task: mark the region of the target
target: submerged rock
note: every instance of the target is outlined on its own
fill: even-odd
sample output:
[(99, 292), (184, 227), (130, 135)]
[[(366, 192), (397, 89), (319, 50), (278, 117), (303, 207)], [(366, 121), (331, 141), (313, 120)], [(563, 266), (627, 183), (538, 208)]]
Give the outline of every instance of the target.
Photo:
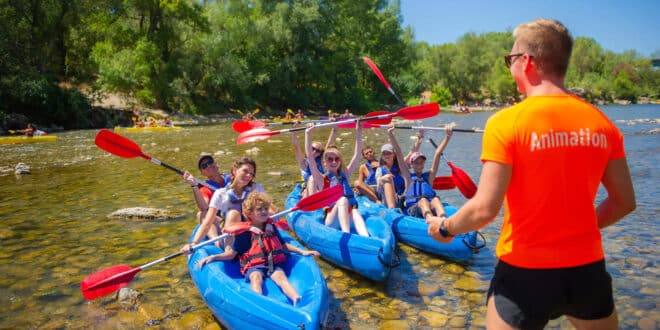
[(173, 219), (182, 215), (176, 214), (170, 211), (164, 209), (137, 207), (130, 208), (120, 209), (109, 214), (108, 217), (115, 219), (129, 219), (160, 220), (164, 220)]
[(24, 163), (20, 162), (15, 166), (15, 174), (19, 175), (26, 174), (31, 174), (31, 171), (29, 166)]

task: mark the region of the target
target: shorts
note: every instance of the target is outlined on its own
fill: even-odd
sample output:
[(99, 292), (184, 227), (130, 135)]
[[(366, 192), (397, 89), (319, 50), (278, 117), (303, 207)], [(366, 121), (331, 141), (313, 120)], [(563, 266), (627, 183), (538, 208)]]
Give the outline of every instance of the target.
[(272, 273), (268, 271), (268, 266), (255, 266), (248, 269), (245, 274), (245, 278), (246, 282), (250, 283), (250, 275), (254, 272), (261, 272), (263, 278), (271, 277), (269, 276), (276, 271), (281, 270), (279, 271), (283, 271), (283, 269), (282, 268), (278, 266), (274, 266)]
[(407, 215), (414, 217), (421, 218), (423, 218), (422, 211), (422, 210), (417, 203), (413, 205), (407, 208), (406, 207), (406, 211)]
[(614, 310), (614, 306), (611, 279), (605, 268), (604, 260), (581, 266), (566, 268), (540, 269), (531, 269), (512, 266), (500, 260), (496, 265), (495, 272), (488, 291), (488, 299), (493, 294), (496, 309), (501, 318), (511, 326), (523, 329), (542, 329), (550, 319), (554, 319), (562, 315), (567, 315), (584, 320), (592, 320), (604, 318), (610, 316)]

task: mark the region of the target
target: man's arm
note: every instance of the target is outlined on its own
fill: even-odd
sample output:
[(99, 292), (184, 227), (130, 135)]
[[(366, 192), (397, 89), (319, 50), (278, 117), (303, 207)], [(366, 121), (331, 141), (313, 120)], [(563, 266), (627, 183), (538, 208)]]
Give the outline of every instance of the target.
[(615, 223), (636, 209), (636, 201), (635, 194), (626, 158), (623, 158), (609, 161), (601, 180), (609, 195), (596, 208), (599, 227), (604, 228)]

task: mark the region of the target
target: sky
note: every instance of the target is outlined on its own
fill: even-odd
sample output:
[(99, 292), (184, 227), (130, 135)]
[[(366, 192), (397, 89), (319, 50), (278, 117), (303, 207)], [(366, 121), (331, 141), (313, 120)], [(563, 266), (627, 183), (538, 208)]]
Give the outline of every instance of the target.
[(518, 25), (541, 17), (559, 20), (568, 28), (573, 37), (591, 37), (604, 49), (619, 53), (629, 50), (635, 50), (643, 56), (648, 57), (655, 53), (660, 58), (660, 0), (541, 0), (531, 1), (489, 0), (400, 0), (404, 27), (409, 26), (413, 28), (416, 41), (425, 41), (432, 45), (454, 43), (463, 35), (470, 32), (478, 34), (490, 32), (510, 32)]

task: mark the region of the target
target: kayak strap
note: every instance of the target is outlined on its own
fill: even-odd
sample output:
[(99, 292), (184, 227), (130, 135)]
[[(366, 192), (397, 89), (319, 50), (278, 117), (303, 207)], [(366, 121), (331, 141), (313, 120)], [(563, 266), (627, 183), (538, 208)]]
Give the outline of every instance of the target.
[(478, 238), (477, 239), (481, 238), (482, 242), (481, 244), (476, 244), (474, 245), (467, 241), (465, 237), (464, 236), (462, 240), (465, 245), (472, 250), (475, 254), (479, 252), (479, 250), (485, 247), (486, 245), (486, 239), (484, 235), (481, 232), (477, 231)]
[(401, 262), (400, 258), (394, 249), (393, 252), (393, 256), (392, 260), (389, 264), (384, 260), (383, 253), (383, 249), (381, 246), (378, 251), (377, 255), (379, 260), (385, 267), (392, 268), (399, 266)]

